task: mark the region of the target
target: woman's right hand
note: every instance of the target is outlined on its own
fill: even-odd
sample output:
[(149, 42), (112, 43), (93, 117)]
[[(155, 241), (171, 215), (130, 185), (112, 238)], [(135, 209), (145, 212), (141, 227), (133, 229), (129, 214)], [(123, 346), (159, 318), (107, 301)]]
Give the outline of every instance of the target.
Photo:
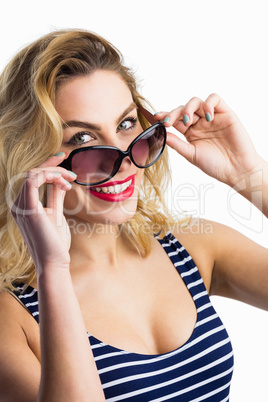
[[(65, 154), (61, 153), (51, 157), (39, 166), (29, 171), (22, 185), (18, 195), (11, 209), (11, 212), (23, 237), (32, 257), (37, 271), (37, 275), (42, 273), (42, 267), (46, 266), (63, 267), (68, 267), (70, 260), (69, 251), (71, 239), (69, 227), (63, 213), (63, 204), (65, 193), (70, 190), (72, 186), (69, 182), (74, 181), (76, 177), (74, 173), (70, 172), (65, 169), (58, 166), (64, 158)], [(47, 182), (48, 185), (47, 203), (45, 208), (39, 200), (39, 187)]]

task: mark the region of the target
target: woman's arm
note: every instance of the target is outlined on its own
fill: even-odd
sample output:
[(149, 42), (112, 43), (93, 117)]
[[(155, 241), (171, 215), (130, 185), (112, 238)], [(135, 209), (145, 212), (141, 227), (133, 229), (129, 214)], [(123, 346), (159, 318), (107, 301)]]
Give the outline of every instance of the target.
[(60, 269), (57, 267), (45, 266), (43, 274), (39, 276), (38, 285), (40, 320), (41, 346), (41, 383), (39, 392), (38, 401), (49, 401), (54, 402), (63, 400), (68, 402), (81, 401), (104, 401), (103, 393), (87, 335), (86, 330), (79, 306), (73, 287), (70, 272), (64, 268)]
[[(35, 336), (39, 337), (39, 330), (38, 325), (26, 310), (22, 307), (18, 301), (7, 292), (1, 292), (0, 295), (0, 401), (7, 402), (36, 402), (39, 389), (41, 369), (39, 358), (36, 352), (35, 346), (32, 341)], [(29, 338), (27, 329), (31, 326), (32, 332), (32, 339)]]
[(210, 293), (216, 295), (222, 296), (238, 300), (268, 311), (268, 249), (257, 244), (247, 237), (232, 229), (221, 224), (213, 223), (213, 228), (214, 234), (211, 245), (214, 250), (214, 266), (212, 276)]
[[(168, 133), (167, 143), (180, 154), (207, 174), (232, 187), (256, 206), (268, 217), (268, 163), (258, 155), (250, 138), (236, 115), (217, 94), (211, 94), (205, 102), (193, 97), (185, 106), (180, 106), (169, 113), (163, 112), (154, 116), (154, 120), (161, 120), (168, 116), (165, 123), (166, 127), (173, 126), (184, 135), (187, 141), (182, 140), (176, 134)], [(268, 250), (258, 245), (239, 233), (225, 226), (211, 222), (213, 235), (207, 240), (203, 240), (214, 264), (210, 270), (210, 285), (211, 293), (229, 297), (246, 302), (255, 306), (268, 310)]]
[[(12, 213), (25, 240), (34, 261), (37, 274), (40, 317), (41, 351), (41, 382), (37, 400), (54, 402), (63, 401), (105, 401), (104, 396), (79, 306), (73, 287), (69, 267), (70, 259), (69, 255), (70, 235), (66, 221), (63, 215), (63, 200), (65, 192), (71, 187), (67, 181), (75, 180), (73, 176), (65, 170), (56, 166), (63, 160), (64, 155), (60, 157), (52, 157), (38, 168), (29, 172), (16, 201), (12, 209)], [(39, 202), (38, 189), (43, 183), (50, 183), (50, 189), (46, 208)]]
[(241, 177), (237, 178), (236, 182), (230, 184), (234, 189), (247, 199), (253, 204), (268, 218), (268, 163), (260, 157), (259, 162), (257, 166), (251, 171), (242, 175)]

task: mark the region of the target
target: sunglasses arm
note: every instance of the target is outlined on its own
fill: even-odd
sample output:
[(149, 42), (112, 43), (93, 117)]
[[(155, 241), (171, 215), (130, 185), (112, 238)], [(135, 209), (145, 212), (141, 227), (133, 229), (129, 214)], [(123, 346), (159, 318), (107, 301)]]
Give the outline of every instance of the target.
[(138, 109), (150, 124), (152, 124), (152, 125), (158, 122), (155, 118), (154, 115), (147, 110), (141, 106), (139, 106)]

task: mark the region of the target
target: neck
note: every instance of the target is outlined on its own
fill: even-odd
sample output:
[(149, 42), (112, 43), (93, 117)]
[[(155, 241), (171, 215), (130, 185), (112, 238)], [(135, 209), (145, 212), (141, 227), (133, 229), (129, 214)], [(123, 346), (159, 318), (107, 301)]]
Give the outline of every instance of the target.
[(116, 267), (120, 265), (119, 261), (123, 255), (129, 251), (129, 242), (125, 240), (120, 226), (114, 225), (85, 222), (76, 218), (71, 220), (69, 223), (71, 234), (71, 246), (70, 250), (71, 260), (71, 269), (76, 269), (81, 266), (94, 267)]

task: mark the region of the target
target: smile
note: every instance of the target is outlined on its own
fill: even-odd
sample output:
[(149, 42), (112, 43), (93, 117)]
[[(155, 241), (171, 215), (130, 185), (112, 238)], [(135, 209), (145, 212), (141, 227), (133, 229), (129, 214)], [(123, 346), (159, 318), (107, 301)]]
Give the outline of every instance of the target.
[(109, 182), (105, 186), (101, 185), (94, 187), (89, 187), (88, 190), (90, 194), (102, 200), (112, 202), (118, 202), (123, 201), (129, 198), (133, 195), (135, 186), (135, 174), (134, 174), (121, 181), (117, 181)]
[(90, 188), (94, 191), (97, 191), (98, 193), (115, 194), (119, 194), (126, 190), (130, 185), (132, 181), (133, 180), (130, 180), (122, 184), (117, 184), (113, 186), (103, 187), (95, 187)]

